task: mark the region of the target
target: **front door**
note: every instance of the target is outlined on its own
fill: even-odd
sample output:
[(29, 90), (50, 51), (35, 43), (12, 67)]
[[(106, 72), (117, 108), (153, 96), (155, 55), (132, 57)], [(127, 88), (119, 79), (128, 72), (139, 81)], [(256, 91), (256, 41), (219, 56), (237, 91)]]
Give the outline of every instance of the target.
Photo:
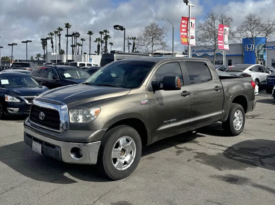
[[(155, 141), (178, 134), (190, 130), (190, 97), (182, 95), (183, 89), (188, 90), (186, 85), (184, 86), (182, 71), (179, 62), (172, 62), (170, 63), (166, 63), (160, 66), (156, 71), (149, 84), (147, 94), (150, 105), (151, 126), (153, 141)], [(161, 89), (156, 91), (152, 90), (151, 82), (154, 81), (160, 82), (160, 87), (162, 87), (162, 81), (165, 76), (176, 76), (180, 77), (182, 85), (182, 89), (173, 91), (165, 91)]]
[(224, 100), (223, 88), (219, 79), (214, 79), (208, 66), (205, 62), (186, 61), (186, 70), (187, 68), (190, 84), (191, 107), (192, 111), (192, 129), (199, 128), (217, 121), (221, 120)]

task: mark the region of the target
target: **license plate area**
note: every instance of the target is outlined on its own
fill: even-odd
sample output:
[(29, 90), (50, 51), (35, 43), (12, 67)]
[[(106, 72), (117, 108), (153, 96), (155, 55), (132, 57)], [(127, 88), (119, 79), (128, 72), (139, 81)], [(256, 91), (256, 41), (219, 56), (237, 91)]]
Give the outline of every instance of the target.
[(42, 144), (33, 140), (32, 143), (32, 150), (37, 153), (40, 154), (42, 154)]

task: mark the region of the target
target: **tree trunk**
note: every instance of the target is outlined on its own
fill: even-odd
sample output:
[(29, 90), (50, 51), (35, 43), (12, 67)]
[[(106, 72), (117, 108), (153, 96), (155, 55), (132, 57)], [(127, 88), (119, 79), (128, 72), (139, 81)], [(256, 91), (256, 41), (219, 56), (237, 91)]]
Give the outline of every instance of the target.
[(97, 47), (97, 55), (101, 54), (100, 53), (100, 44), (98, 44)]
[(133, 41), (132, 49), (132, 53), (134, 53), (135, 45), (135, 41)]
[(67, 29), (67, 36), (66, 49), (66, 62), (68, 62), (68, 27)]

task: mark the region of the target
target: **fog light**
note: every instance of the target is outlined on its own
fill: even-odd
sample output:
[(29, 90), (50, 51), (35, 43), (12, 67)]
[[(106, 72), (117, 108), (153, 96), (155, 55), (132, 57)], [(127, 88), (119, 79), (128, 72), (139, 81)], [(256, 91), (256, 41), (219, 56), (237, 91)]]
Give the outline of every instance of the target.
[(81, 149), (76, 147), (74, 147), (73, 149), (72, 147), (70, 154), (72, 158), (77, 160), (82, 158), (83, 157), (83, 153)]
[(11, 113), (17, 113), (19, 110), (19, 108), (7, 108), (8, 112)]

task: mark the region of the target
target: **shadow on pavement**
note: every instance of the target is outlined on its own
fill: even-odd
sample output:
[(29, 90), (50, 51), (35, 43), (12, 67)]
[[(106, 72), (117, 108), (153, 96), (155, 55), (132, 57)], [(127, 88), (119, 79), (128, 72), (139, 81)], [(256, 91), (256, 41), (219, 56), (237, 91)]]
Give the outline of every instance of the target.
[(258, 103), (270, 104), (275, 105), (275, 100), (271, 98), (267, 98), (269, 99), (263, 99), (257, 100), (257, 104)]
[(250, 167), (260, 167), (266, 169), (275, 170), (275, 141), (258, 139), (256, 140), (249, 140), (241, 142), (230, 147), (223, 152), (224, 156), (229, 159), (240, 162), (249, 166)]

